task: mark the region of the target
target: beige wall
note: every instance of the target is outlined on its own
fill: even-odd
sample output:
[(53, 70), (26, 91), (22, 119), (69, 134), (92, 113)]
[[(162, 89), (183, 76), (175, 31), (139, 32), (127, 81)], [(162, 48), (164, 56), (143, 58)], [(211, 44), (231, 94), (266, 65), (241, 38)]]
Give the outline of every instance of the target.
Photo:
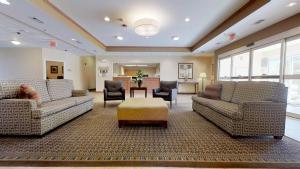
[[(57, 76), (64, 76), (63, 69), (62, 71), (64, 64), (64, 62), (48, 61), (46, 61), (46, 67), (47, 79), (57, 79)], [(57, 66), (58, 68), (58, 73), (51, 73), (51, 66)]]
[(81, 57), (81, 61), (83, 65), (83, 78), (85, 82), (85, 85), (87, 89), (96, 89), (96, 71), (95, 73), (96, 65), (96, 60), (95, 56), (83, 56), (85, 57)]
[[(213, 61), (213, 57), (209, 57), (183, 56), (185, 57), (177, 56), (152, 56), (154, 57), (146, 56), (136, 56), (132, 57), (122, 56), (121, 57), (113, 56), (105, 57), (97, 56), (97, 57), (96, 61), (98, 66), (102, 59), (103, 60), (107, 60), (111, 68), (105, 77), (99, 76), (98, 73), (97, 73), (96, 78), (96, 87), (97, 91), (102, 91), (103, 89), (104, 80), (112, 80), (113, 74), (113, 63), (160, 63), (160, 76), (161, 80), (177, 80), (178, 78), (178, 63), (194, 63), (194, 67), (193, 70), (194, 74), (193, 79), (194, 80), (198, 81), (198, 77), (200, 72), (206, 72), (209, 78), (211, 77), (211, 73)], [(210, 80), (208, 80), (207, 83), (210, 83)], [(96, 73), (97, 69), (96, 67)]]
[(0, 80), (9, 79), (42, 79), (43, 77), (43, 61), (41, 56), (42, 54), (42, 49), (40, 48), (0, 48)]
[(54, 49), (47, 48), (43, 48), (42, 50), (42, 54), (44, 71), (44, 79), (46, 79), (46, 61), (53, 61), (64, 62), (64, 78), (73, 80), (75, 90), (76, 89), (87, 89), (87, 85), (85, 83), (83, 69), (83, 64), (80, 56), (67, 52)]

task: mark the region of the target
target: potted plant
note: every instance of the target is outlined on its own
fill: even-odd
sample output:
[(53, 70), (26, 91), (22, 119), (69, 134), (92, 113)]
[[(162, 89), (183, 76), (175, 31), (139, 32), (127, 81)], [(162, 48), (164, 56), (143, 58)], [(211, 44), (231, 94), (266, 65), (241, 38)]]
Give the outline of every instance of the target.
[(144, 74), (142, 70), (138, 70), (136, 74), (135, 84), (136, 83), (137, 83), (139, 88), (140, 87), (142, 86)]

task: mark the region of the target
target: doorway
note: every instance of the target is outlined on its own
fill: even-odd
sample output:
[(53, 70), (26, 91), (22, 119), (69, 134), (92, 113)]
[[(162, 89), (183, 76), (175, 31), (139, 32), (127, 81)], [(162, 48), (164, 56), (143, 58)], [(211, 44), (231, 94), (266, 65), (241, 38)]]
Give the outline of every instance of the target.
[(49, 79), (64, 79), (64, 62), (50, 61), (46, 61), (46, 78)]

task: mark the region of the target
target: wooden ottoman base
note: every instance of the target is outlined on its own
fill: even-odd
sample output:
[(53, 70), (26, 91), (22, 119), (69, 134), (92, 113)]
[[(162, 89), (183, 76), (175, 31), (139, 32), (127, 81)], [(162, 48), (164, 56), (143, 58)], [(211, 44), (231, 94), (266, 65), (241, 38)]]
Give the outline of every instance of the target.
[(160, 120), (162, 121), (154, 120), (156, 121), (152, 120), (119, 120), (118, 122), (119, 128), (121, 128), (126, 125), (132, 125), (136, 124), (143, 125), (159, 125), (165, 128), (167, 128), (168, 124), (167, 125), (167, 121), (164, 121)]

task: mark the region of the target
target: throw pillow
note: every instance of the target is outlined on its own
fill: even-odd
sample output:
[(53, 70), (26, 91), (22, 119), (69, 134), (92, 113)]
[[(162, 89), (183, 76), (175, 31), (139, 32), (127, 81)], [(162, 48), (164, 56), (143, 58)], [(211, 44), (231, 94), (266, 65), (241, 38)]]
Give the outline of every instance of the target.
[(212, 84), (214, 85), (210, 85), (206, 86), (205, 91), (203, 93), (203, 97), (210, 99), (219, 100), (220, 100), (221, 95), (222, 85), (220, 84)]
[(23, 84), (20, 87), (20, 98), (25, 99), (32, 99), (36, 100), (37, 104), (39, 105), (41, 104), (41, 100), (40, 96), (36, 90), (33, 87)]

